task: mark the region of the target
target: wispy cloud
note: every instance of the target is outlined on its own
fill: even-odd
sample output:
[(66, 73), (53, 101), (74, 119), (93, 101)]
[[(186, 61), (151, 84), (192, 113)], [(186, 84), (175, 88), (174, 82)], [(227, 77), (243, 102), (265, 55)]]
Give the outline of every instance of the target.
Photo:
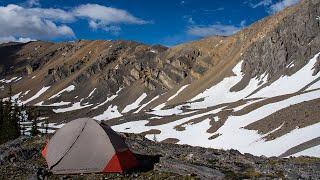
[(124, 10), (103, 6), (96, 4), (84, 4), (86, 5), (81, 5), (77, 7), (73, 10), (73, 14), (78, 17), (88, 18), (89, 19), (94, 21), (98, 24), (108, 25), (113, 24), (145, 24), (150, 23), (146, 21), (136, 17)]
[(252, 8), (256, 8), (262, 6), (268, 6), (272, 4), (272, 0), (263, 0), (259, 2), (254, 4), (255, 3), (249, 3), (249, 4)]
[[(246, 26), (246, 21), (244, 20), (242, 21), (241, 21), (239, 25), (226, 25), (218, 23), (210, 25), (197, 25), (195, 21), (191, 23), (189, 23), (189, 26), (185, 27), (188, 29), (182, 33), (170, 36), (165, 37), (161, 42), (163, 44), (170, 47), (171, 46), (175, 45), (189, 41), (198, 39), (204, 37), (215, 35), (222, 36), (228, 36), (233, 34), (237, 32)], [(190, 18), (187, 16), (183, 18)]]
[(273, 14), (284, 9), (285, 8), (289, 6), (291, 6), (299, 2), (301, 0), (283, 0), (281, 1), (271, 5), (268, 12), (271, 14)]
[[(101, 29), (111, 34), (118, 35), (121, 30), (120, 24), (136, 24), (138, 25), (150, 23), (150, 22), (144, 20), (136, 17), (124, 10), (120, 9), (103, 6), (96, 4), (88, 4), (82, 5), (72, 8), (69, 10), (50, 8), (29, 7), (12, 4), (5, 6), (0, 6), (0, 38), (16, 40), (20, 38), (43, 39), (66, 38), (74, 38), (75, 34), (71, 27), (68, 24), (74, 23), (80, 19), (87, 19), (90, 28), (95, 29)], [(30, 6), (38, 5), (39, 1), (33, 0), (29, 0)]]
[(289, 6), (291, 6), (299, 2), (301, 0), (281, 0), (276, 2), (272, 0), (260, 0), (259, 2), (253, 3), (252, 0), (247, 0), (249, 1), (245, 1), (244, 4), (248, 4), (251, 8), (257, 8), (263, 6), (269, 14), (273, 14), (280, 11)]
[(7, 36), (9, 37), (0, 37), (0, 44), (10, 42), (21, 42), (25, 43), (26, 42), (35, 41), (34, 39), (28, 38), (16, 38), (12, 36)]
[(203, 37), (214, 35), (224, 36), (228, 36), (233, 34), (239, 31), (242, 27), (241, 26), (229, 25), (217, 24), (214, 24), (206, 26), (201, 25), (197, 25), (188, 27), (187, 32), (189, 34), (194, 36)]
[(196, 23), (191, 15), (184, 15), (182, 18), (189, 24), (195, 24)]
[(224, 9), (224, 7), (218, 7), (220, 8), (212, 9), (204, 9), (203, 12), (209, 14), (209, 13), (213, 13), (219, 11), (223, 11)]

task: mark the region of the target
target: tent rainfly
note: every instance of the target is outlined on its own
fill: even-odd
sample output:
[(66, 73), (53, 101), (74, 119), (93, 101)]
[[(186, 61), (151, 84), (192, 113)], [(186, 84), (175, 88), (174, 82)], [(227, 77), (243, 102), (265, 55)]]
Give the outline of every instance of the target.
[(68, 174), (87, 173), (100, 172), (104, 173), (111, 172), (124, 172), (137, 166), (138, 162), (135, 156), (129, 149), (122, 138), (108, 126), (102, 123), (98, 124), (95, 120), (88, 118), (81, 118), (72, 121), (63, 126), (61, 129), (57, 130), (53, 137), (49, 141), (42, 151), (42, 154), (46, 161), (50, 170), (55, 174)]

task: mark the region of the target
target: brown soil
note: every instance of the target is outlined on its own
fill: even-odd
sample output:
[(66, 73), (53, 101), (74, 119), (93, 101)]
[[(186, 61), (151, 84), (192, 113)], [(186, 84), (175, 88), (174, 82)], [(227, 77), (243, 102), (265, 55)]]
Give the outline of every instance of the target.
[(265, 137), (266, 140), (272, 140), (285, 134), (297, 128), (301, 128), (315, 124), (320, 122), (320, 99), (316, 99), (314, 100), (305, 102), (289, 106), (289, 107), (280, 110), (268, 116), (245, 127), (246, 129), (253, 130), (258, 130), (258, 133), (265, 134), (283, 125), (280, 129), (270, 134)]

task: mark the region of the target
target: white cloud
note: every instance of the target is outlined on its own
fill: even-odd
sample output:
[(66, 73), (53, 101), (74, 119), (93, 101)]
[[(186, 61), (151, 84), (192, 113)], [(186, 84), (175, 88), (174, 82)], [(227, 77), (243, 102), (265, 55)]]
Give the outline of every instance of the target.
[(34, 39), (42, 38), (47, 39), (52, 39), (58, 37), (74, 37), (74, 33), (72, 29), (65, 25), (57, 25), (56, 21), (72, 20), (72, 16), (62, 10), (58, 9), (52, 9), (30, 8), (26, 8), (16, 5), (11, 4), (6, 6), (0, 6), (0, 37), (20, 37), (24, 38), (28, 37)]
[(58, 38), (74, 38), (75, 34), (71, 28), (67, 24), (73, 23), (80, 19), (84, 19), (88, 20), (89, 27), (93, 29), (97, 29), (99, 28), (109, 33), (116, 35), (121, 31), (120, 24), (145, 24), (149, 22), (136, 17), (124, 10), (103, 6), (96, 4), (87, 4), (78, 6), (69, 10), (50, 8), (31, 7), (39, 4), (39, 1), (35, 0), (30, 0), (26, 2), (31, 6), (27, 7), (11, 4), (4, 6), (0, 6), (0, 38), (7, 39), (5, 38), (12, 37), (15, 39), (23, 38), (40, 39), (49, 39), (47, 40)]
[(227, 36), (231, 35), (237, 32), (242, 28), (237, 26), (231, 25), (213, 24), (214, 25), (204, 26), (197, 25), (195, 26), (190, 26), (187, 31), (188, 34), (201, 37), (211, 36), (212, 35)]
[(255, 4), (250, 3), (250, 7), (255, 8), (262, 6), (268, 6), (272, 4), (272, 0), (263, 0)]
[(35, 41), (34, 39), (28, 38), (16, 38), (12, 36), (7, 36), (9, 37), (0, 37), (0, 44), (10, 42), (21, 42), (25, 43), (26, 42)]
[(245, 27), (247, 22), (245, 21), (247, 20), (242, 20), (240, 23), (241, 28), (242, 27)]
[(30, 8), (28, 9), (24, 9), (24, 12), (29, 15), (31, 16), (33, 15), (37, 15), (43, 18), (52, 20), (62, 22), (72, 22), (76, 20), (76, 17), (71, 13), (67, 11), (61, 9), (47, 8)]
[[(94, 29), (100, 28), (102, 29), (106, 29), (104, 28), (110, 29), (110, 27), (117, 27), (114, 25), (125, 24), (140, 24), (138, 25), (150, 23), (146, 21), (138, 18), (132, 15), (128, 12), (124, 10), (109, 7), (103, 6), (96, 4), (87, 4), (85, 5), (81, 5), (77, 7), (73, 10), (73, 14), (78, 17), (85, 18), (89, 20), (89, 26)], [(114, 26), (109, 26), (112, 25)]]
[(277, 12), (282, 10), (287, 7), (295, 4), (299, 2), (301, 0), (283, 0), (281, 1), (276, 3), (270, 6), (269, 11), (270, 14), (273, 14)]
[(107, 26), (103, 28), (103, 30), (117, 36), (117, 34), (118, 36), (121, 30), (121, 27), (117, 26)]

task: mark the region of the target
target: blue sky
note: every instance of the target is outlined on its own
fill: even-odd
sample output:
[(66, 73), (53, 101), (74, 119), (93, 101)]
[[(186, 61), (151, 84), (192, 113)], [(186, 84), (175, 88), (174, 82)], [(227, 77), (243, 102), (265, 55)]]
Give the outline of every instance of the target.
[(286, 7), (298, 2), (299, 0), (203, 0), (90, 0), (29, 0), (25, 1), (13, 0), (0, 0), (0, 42), (13, 41), (25, 41), (37, 39), (53, 41), (62, 41), (80, 39), (116, 39), (133, 40), (149, 44), (161, 44), (170, 46), (212, 35), (230, 35), (264, 17), (281, 10)]

